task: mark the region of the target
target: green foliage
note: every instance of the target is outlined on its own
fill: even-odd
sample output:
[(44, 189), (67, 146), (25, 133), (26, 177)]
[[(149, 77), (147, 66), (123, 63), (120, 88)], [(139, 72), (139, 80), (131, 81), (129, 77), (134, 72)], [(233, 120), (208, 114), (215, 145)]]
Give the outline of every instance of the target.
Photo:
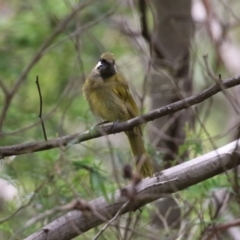
[[(117, 59), (117, 67), (127, 78), (131, 84), (142, 90), (142, 82), (147, 71), (143, 65), (132, 42), (139, 48), (139, 44), (146, 44), (138, 42), (138, 33), (132, 36), (134, 41), (130, 42), (128, 38), (119, 31), (119, 23), (128, 28), (128, 22), (121, 22), (123, 15), (127, 17), (135, 15), (135, 9), (131, 7), (127, 1), (120, 5), (118, 2), (109, 0), (97, 1), (87, 1), (84, 8), (79, 11), (59, 35), (54, 39), (28, 73), (14, 95), (8, 108), (0, 134), (0, 145), (4, 146), (35, 141), (44, 141), (42, 128), (39, 122), (39, 96), (35, 80), (38, 75), (43, 99), (43, 117), (48, 139), (88, 130), (97, 122), (81, 92), (82, 85), (89, 72), (95, 65), (103, 51), (110, 51), (114, 53)], [(57, 206), (62, 206), (77, 198), (90, 200), (103, 195), (109, 202), (113, 201), (113, 192), (120, 187), (116, 182), (116, 176), (119, 177), (121, 186), (127, 185), (127, 181), (122, 179), (122, 168), (127, 162), (133, 164), (132, 157), (128, 151), (129, 145), (123, 150), (121, 145), (126, 141), (121, 142), (116, 133), (111, 148), (107, 143), (106, 138), (99, 138), (76, 146), (60, 147), (56, 149), (21, 155), (1, 160), (0, 171), (0, 178), (7, 179), (18, 191), (17, 198), (4, 205), (4, 210), (0, 209), (0, 219), (9, 216), (21, 206), (26, 205), (22, 210), (8, 220), (0, 225), (0, 239), (9, 239), (13, 236), (22, 239), (41, 228), (47, 223), (55, 219), (64, 213), (57, 212), (36, 222), (25, 229), (24, 227), (27, 222)], [(46, 40), (51, 36), (58, 25), (72, 10), (80, 1), (38, 0), (32, 1), (13, 0), (0, 2), (0, 80), (10, 92), (19, 78)], [(179, 149), (179, 155), (189, 154), (188, 159), (199, 155), (213, 147), (205, 140), (207, 136), (198, 124), (194, 131), (187, 124), (185, 128), (186, 139)], [(194, 186), (182, 192), (183, 198), (199, 201), (196, 206), (201, 208), (201, 201), (216, 187), (229, 187), (229, 182), (224, 175), (215, 177)], [(143, 209), (141, 216), (141, 222), (139, 229), (141, 233), (145, 231), (145, 225), (149, 225), (150, 212), (156, 209), (150, 205)], [(152, 157), (161, 163), (162, 155), (161, 150), (156, 151), (155, 146), (149, 146), (148, 151)], [(213, 117), (205, 124), (210, 128), (211, 134), (215, 134), (219, 128)], [(6, 99), (4, 93), (0, 87), (0, 107), (1, 113)], [(154, 21), (150, 10), (146, 13), (152, 30)], [(226, 119), (220, 119), (219, 111), (214, 111), (210, 113), (217, 117), (223, 126)], [(90, 240), (98, 229), (94, 229), (85, 234)], [(105, 239), (114, 239), (115, 235), (112, 231), (108, 231)], [(112, 161), (116, 164), (116, 169), (113, 169)], [(123, 217), (123, 223), (126, 224), (127, 219)], [(203, 69), (196, 69), (198, 74)], [(232, 209), (238, 208), (233, 204)], [(79, 35), (73, 35), (78, 31)], [(214, 65), (214, 57), (211, 61)], [(131, 30), (131, 20), (129, 26)]]
[(13, 234), (13, 230), (8, 222), (4, 222), (3, 224), (0, 224), (0, 231), (1, 231), (5, 232), (9, 234)]
[(187, 153), (189, 157), (190, 158), (195, 157), (202, 154), (203, 152), (202, 136), (201, 132), (200, 134), (196, 134), (195, 130), (194, 130), (190, 128), (188, 123), (186, 123), (185, 128), (185, 132), (186, 136), (185, 140), (183, 144), (179, 146), (178, 153), (179, 156), (183, 156), (182, 155)]
[(82, 161), (75, 161), (73, 162), (73, 166), (78, 170), (80, 170), (79, 173), (83, 170), (87, 171), (89, 176), (89, 180), (91, 188), (92, 191), (97, 195), (101, 196), (103, 195), (107, 200), (108, 198), (107, 191), (106, 187), (109, 181), (108, 180), (105, 176), (104, 177), (105, 172), (101, 170), (101, 163), (99, 164), (94, 163), (92, 157), (91, 159), (88, 155), (86, 158), (82, 159), (80, 160)]

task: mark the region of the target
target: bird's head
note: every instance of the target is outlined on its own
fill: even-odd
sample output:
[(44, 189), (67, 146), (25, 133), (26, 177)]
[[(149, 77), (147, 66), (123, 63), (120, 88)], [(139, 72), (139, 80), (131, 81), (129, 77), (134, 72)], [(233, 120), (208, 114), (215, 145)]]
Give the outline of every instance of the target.
[(94, 69), (99, 71), (100, 74), (103, 79), (106, 79), (111, 77), (116, 74), (116, 70), (115, 63), (114, 55), (111, 53), (107, 52), (102, 54), (98, 63), (95, 67)]

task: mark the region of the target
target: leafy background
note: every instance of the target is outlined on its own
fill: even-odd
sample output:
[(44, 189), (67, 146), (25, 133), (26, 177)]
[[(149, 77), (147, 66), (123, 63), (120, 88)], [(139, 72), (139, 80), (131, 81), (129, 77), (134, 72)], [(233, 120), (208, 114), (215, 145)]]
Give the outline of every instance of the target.
[[(118, 68), (128, 80), (136, 96), (142, 93), (142, 86), (147, 69), (143, 55), (121, 31), (117, 24), (120, 18), (132, 27), (139, 27), (137, 10), (132, 1), (104, 1), (86, 1), (87, 5), (76, 16), (65, 29), (44, 52), (42, 57), (29, 72), (26, 79), (14, 96), (9, 108), (0, 133), (0, 145), (4, 146), (35, 141), (44, 141), (43, 134), (38, 116), (39, 112), (39, 96), (36, 84), (36, 75), (39, 78), (43, 100), (43, 115), (48, 139), (83, 131), (92, 127), (97, 121), (90, 112), (87, 104), (81, 92), (81, 87), (86, 77), (97, 62), (102, 52), (109, 51), (115, 53)], [(118, 167), (117, 173), (123, 185), (128, 183), (121, 177), (122, 166), (131, 159), (131, 154), (127, 143), (124, 134), (118, 134), (107, 139), (96, 139), (71, 147), (67, 150), (57, 149), (1, 159), (0, 172), (1, 179), (5, 179), (15, 187), (15, 199), (9, 202), (2, 202), (0, 212), (0, 220), (8, 216), (22, 205), (27, 204), (20, 212), (0, 224), (0, 239), (22, 239), (64, 213), (58, 212), (28, 226), (29, 220), (42, 213), (57, 206), (66, 204), (78, 197), (86, 200), (90, 200), (102, 195), (107, 197), (107, 193), (111, 193), (118, 188), (112, 168), (112, 157), (116, 162)], [(52, 33), (59, 22), (68, 14), (78, 1), (37, 0), (33, 1), (0, 0), (0, 79), (8, 89), (12, 87), (39, 48)], [(207, 53), (210, 66), (214, 70), (220, 72), (223, 78), (229, 78), (229, 73), (223, 65), (216, 65), (216, 52), (205, 31), (196, 24), (195, 34), (192, 40), (192, 66), (194, 86), (193, 92), (197, 93), (211, 84), (205, 81), (207, 74), (203, 63), (202, 56)], [(203, 103), (197, 107), (202, 110), (199, 115), (204, 121), (205, 126), (213, 138), (216, 147), (226, 144), (233, 138), (232, 134), (231, 125), (234, 121), (230, 116), (231, 110), (224, 96), (220, 94), (208, 102), (212, 105), (211, 111), (207, 113), (207, 107)], [(212, 190), (222, 187), (232, 190), (228, 179), (225, 175), (215, 177), (181, 192), (181, 197), (187, 199), (201, 209), (203, 203)], [(190, 157), (195, 157), (213, 149), (200, 125), (197, 122), (193, 131), (186, 125), (186, 142), (179, 148), (180, 153), (190, 149)], [(150, 205), (143, 209), (141, 225), (148, 226), (151, 213), (155, 211), (154, 205)], [(147, 149), (151, 157), (161, 164), (161, 152), (153, 149), (145, 133)], [(230, 32), (234, 39), (239, 42), (239, 27)], [(147, 112), (149, 108), (149, 100), (147, 95), (141, 112)], [(94, 229), (85, 234), (87, 239), (93, 237), (99, 229)], [(0, 108), (3, 108), (5, 98), (1, 91), (0, 98)], [(147, 16), (152, 29), (153, 19), (150, 9)], [(70, 35), (80, 27), (80, 34), (76, 37)], [(114, 233), (109, 230), (106, 239), (113, 239)], [(237, 203), (231, 207), (238, 213)], [(190, 219), (196, 219), (196, 213), (192, 213)], [(205, 220), (210, 219), (210, 214), (206, 213)], [(222, 12), (222, 4), (217, 11)], [(126, 220), (124, 216), (121, 220), (124, 224)], [(236, 1), (231, 1), (239, 8)], [(147, 47), (144, 41), (142, 47)]]

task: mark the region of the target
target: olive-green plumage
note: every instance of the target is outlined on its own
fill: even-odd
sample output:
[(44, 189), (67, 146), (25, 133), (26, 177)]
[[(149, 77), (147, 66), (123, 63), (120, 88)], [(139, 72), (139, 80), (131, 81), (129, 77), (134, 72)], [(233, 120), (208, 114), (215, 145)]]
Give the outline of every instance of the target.
[[(93, 113), (97, 116), (103, 119), (111, 122), (120, 121), (125, 121), (140, 115), (136, 104), (131, 94), (127, 83), (124, 78), (120, 74), (116, 72), (114, 56), (110, 53), (102, 54), (99, 62), (92, 71), (86, 80), (83, 86), (83, 92), (88, 102)], [(137, 171), (141, 173), (143, 177), (152, 176), (153, 174), (153, 170), (149, 159), (146, 153), (144, 146), (140, 127), (136, 127), (131, 131), (126, 131), (125, 133), (129, 140), (133, 154), (136, 160)]]

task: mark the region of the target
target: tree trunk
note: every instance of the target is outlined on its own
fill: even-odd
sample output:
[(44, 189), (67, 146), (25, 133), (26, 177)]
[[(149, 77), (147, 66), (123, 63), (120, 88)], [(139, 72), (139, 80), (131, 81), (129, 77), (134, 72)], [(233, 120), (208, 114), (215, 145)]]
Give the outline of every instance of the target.
[[(152, 53), (153, 63), (151, 78), (151, 109), (158, 108), (183, 98), (191, 94), (192, 86), (192, 81), (189, 75), (189, 53), (191, 37), (193, 29), (191, 15), (191, 0), (170, 0), (166, 1), (162, 0), (153, 0), (154, 14), (155, 23), (154, 30), (152, 34), (152, 46), (154, 46)], [(179, 145), (182, 144), (185, 138), (185, 131), (184, 127), (187, 122), (192, 122), (192, 117), (191, 110), (187, 110), (155, 120), (152, 124), (150, 130), (150, 138), (156, 148), (159, 148), (161, 152), (164, 152), (164, 168), (170, 167), (172, 164), (172, 160), (176, 160)]]

